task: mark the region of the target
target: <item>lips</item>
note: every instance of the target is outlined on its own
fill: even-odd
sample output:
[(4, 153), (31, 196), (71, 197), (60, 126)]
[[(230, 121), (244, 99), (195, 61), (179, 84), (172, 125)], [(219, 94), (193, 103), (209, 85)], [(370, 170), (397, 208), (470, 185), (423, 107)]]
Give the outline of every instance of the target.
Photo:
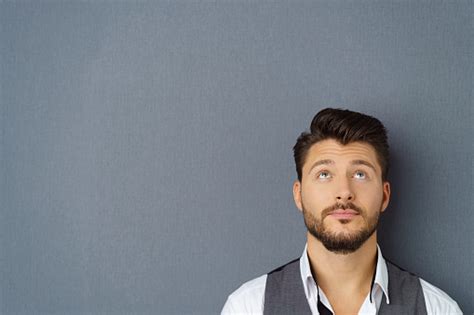
[(355, 210), (351, 209), (344, 209), (346, 210), (341, 209), (337, 209), (329, 213), (330, 216), (337, 219), (351, 219), (360, 214), (359, 213), (359, 212)]
[(338, 210), (331, 211), (330, 214), (358, 214), (358, 211), (351, 209), (344, 209), (346, 210), (340, 209), (336, 209)]

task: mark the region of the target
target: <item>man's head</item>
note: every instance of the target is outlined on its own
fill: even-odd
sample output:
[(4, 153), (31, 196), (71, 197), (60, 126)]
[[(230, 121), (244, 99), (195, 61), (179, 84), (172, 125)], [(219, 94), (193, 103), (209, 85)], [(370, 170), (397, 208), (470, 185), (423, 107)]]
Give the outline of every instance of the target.
[(386, 131), (381, 122), (375, 118), (360, 113), (344, 110), (327, 108), (319, 112), (312, 121), (310, 131), (301, 134), (293, 149), (298, 177), (293, 186), (293, 192), (296, 205), (303, 212), (304, 220), (310, 234), (324, 245), (327, 249), (336, 253), (345, 254), (353, 252), (359, 248), (373, 235), (376, 230), (380, 213), (384, 211), (388, 205), (390, 194), (390, 186), (387, 180), (389, 161), (389, 154)]
[(310, 126), (310, 132), (304, 132), (299, 136), (295, 145), (293, 148), (298, 180), (302, 181), (302, 167), (305, 162), (308, 151), (312, 145), (320, 141), (328, 139), (333, 139), (344, 145), (349, 143), (358, 141), (365, 142), (373, 146), (377, 154), (377, 158), (382, 170), (382, 180), (386, 182), (389, 168), (389, 149), (386, 130), (382, 123), (376, 118), (361, 113), (340, 109), (326, 108), (317, 113), (313, 119)]

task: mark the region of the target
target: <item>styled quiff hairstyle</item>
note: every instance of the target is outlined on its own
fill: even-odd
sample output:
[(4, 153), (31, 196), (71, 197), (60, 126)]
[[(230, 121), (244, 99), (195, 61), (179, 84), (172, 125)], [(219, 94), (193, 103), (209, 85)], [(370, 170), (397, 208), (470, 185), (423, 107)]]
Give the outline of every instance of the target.
[(379, 120), (371, 116), (348, 110), (326, 108), (317, 113), (311, 123), (310, 132), (303, 132), (298, 138), (296, 143), (293, 148), (295, 162), (298, 179), (301, 183), (302, 177), (302, 169), (307, 157), (308, 152), (312, 145), (323, 140), (330, 139), (336, 140), (343, 145), (358, 141), (364, 142), (370, 144), (375, 150), (382, 172), (382, 180), (386, 182), (389, 168), (389, 147), (387, 137), (387, 130)]

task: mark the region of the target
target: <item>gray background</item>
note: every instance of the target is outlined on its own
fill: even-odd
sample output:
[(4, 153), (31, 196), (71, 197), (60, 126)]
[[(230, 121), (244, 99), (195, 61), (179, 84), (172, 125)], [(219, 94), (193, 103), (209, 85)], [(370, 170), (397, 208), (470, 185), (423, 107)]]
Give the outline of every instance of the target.
[(291, 149), (301, 131), (307, 129), (314, 114), (324, 107), (346, 107), (376, 116), (387, 125), (393, 154), (392, 199), (379, 231), (384, 255), (443, 289), (470, 315), (474, 310), (473, 278), (472, 155), (472, 5), (470, 1), (417, 2), (385, 1), (267, 2), (245, 1), (203, 2), (1, 2), (1, 117), (0, 306), (3, 314), (191, 314), (219, 313), (228, 295), (243, 282), (260, 275), (302, 254), (306, 227), (292, 200), (291, 185), (296, 176)]

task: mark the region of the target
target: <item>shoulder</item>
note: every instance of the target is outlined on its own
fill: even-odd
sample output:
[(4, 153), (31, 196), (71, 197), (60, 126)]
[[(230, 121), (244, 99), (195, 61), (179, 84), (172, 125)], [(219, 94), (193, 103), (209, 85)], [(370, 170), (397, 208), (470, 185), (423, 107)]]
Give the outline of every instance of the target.
[(463, 314), (459, 307), (456, 301), (455, 301), (447, 294), (445, 292), (426, 281), (420, 278), (420, 282), (423, 292), (428, 315), (429, 314)]
[(261, 276), (246, 282), (228, 296), (227, 300), (222, 310), (221, 314), (263, 314), (265, 285), (266, 286), (267, 273)]

